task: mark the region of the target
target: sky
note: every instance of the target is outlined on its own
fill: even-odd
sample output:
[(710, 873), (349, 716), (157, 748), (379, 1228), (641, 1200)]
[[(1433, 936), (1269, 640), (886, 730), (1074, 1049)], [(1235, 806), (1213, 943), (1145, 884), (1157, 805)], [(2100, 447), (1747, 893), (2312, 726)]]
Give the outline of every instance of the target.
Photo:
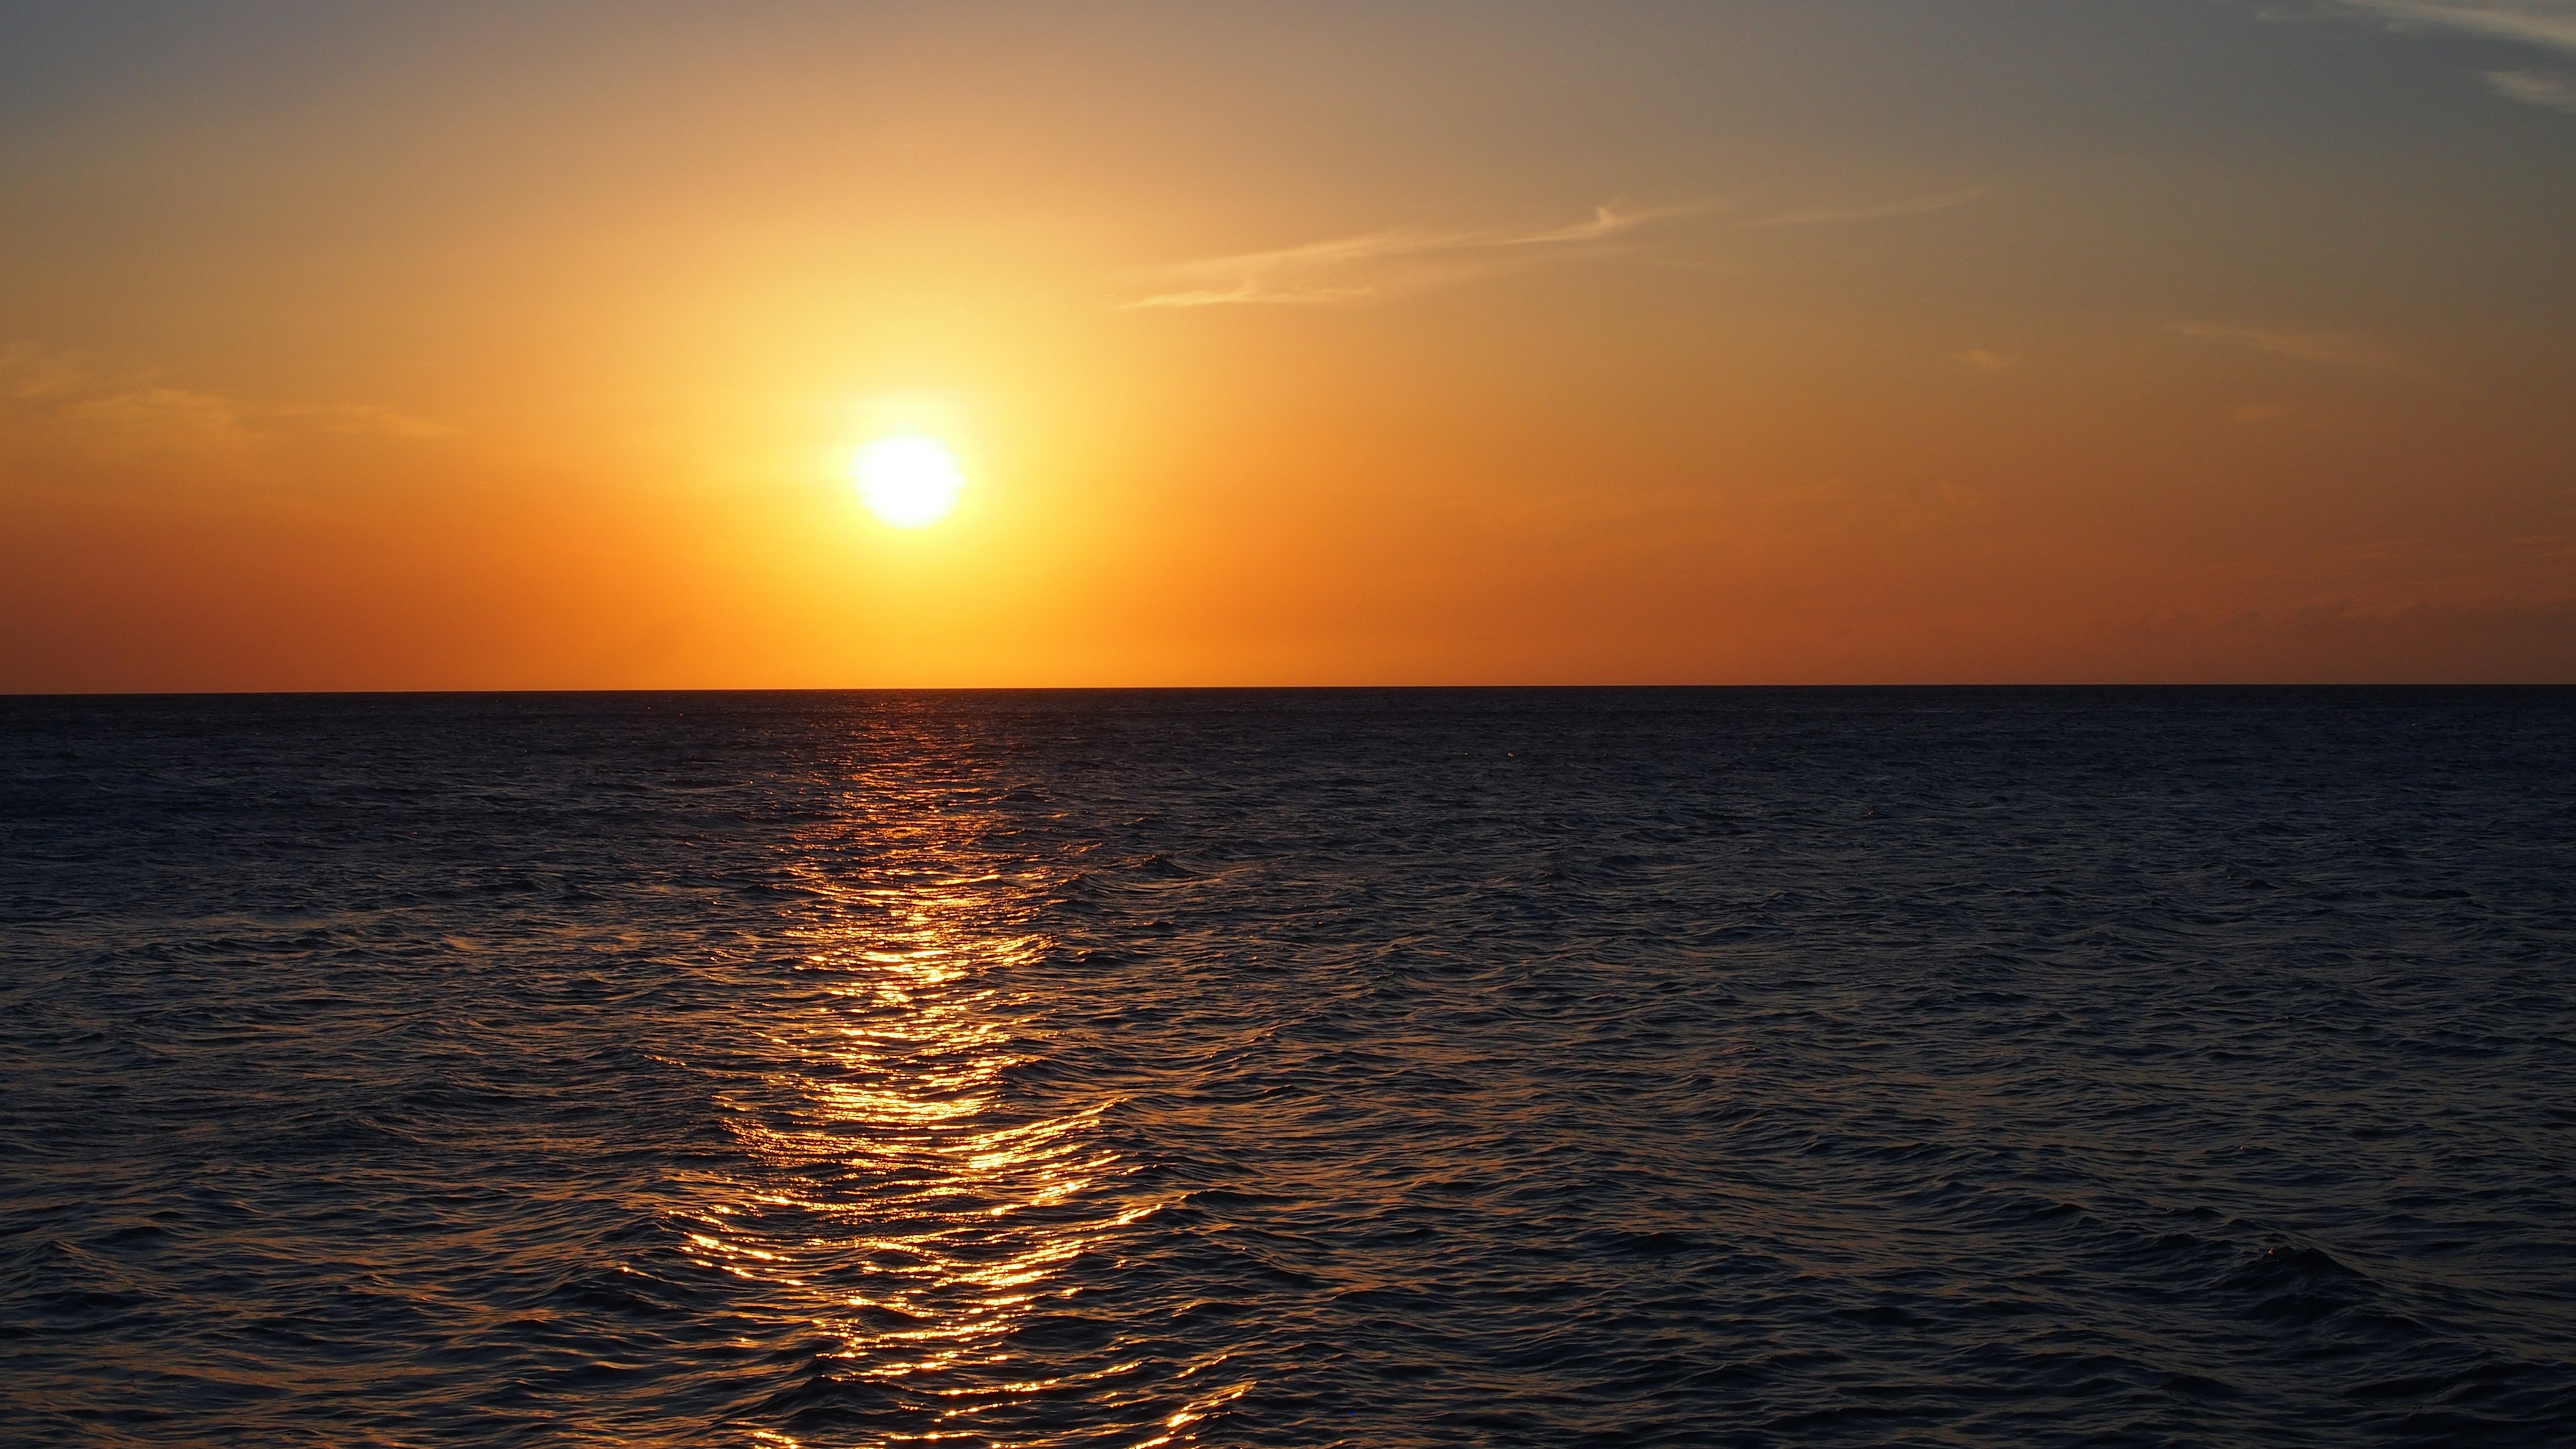
[[(2576, 0), (1927, 0), (1536, 4), (271, 4), (0, 1), (0, 691), (1637, 683), (2576, 681)], [(889, 527), (852, 484), (859, 450), (889, 435), (939, 439), (966, 479), (954, 512), (927, 528)]]

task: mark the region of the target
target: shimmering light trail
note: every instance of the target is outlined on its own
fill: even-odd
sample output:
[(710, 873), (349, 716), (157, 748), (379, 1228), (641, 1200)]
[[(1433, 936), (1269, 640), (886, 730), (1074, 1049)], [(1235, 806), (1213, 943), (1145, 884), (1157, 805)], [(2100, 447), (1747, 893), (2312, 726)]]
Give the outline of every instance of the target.
[(1132, 1171), (1096, 1130), (1118, 1099), (1100, 1095), (1049, 1111), (1013, 1089), (1013, 1070), (1043, 1063), (1044, 1043), (1015, 1037), (1045, 1013), (1023, 980), (1056, 946), (1045, 934), (1028, 932), (1029, 888), (1046, 877), (988, 847), (983, 837), (1003, 826), (970, 782), (922, 782), (923, 766), (946, 764), (935, 756), (853, 779), (845, 809), (810, 830), (787, 868), (814, 904), (791, 936), (806, 948), (785, 1013), (759, 1023), (769, 1069), (755, 1098), (735, 1101), (727, 1123), (759, 1170), (735, 1180), (690, 1235), (700, 1266), (750, 1279), (791, 1302), (837, 1345), (817, 1358), (817, 1373), (865, 1408), (822, 1417), (863, 1422), (870, 1442), (966, 1442), (1038, 1446), (1108, 1439), (1157, 1445), (1192, 1442), (1213, 1408), (1251, 1387), (1207, 1373), (1229, 1355), (1177, 1366), (1131, 1350), (1067, 1364), (1042, 1345), (1050, 1334), (1080, 1323), (1117, 1282), (1067, 1276), (1077, 1260), (1114, 1257), (1114, 1242), (1165, 1204), (1118, 1188)]

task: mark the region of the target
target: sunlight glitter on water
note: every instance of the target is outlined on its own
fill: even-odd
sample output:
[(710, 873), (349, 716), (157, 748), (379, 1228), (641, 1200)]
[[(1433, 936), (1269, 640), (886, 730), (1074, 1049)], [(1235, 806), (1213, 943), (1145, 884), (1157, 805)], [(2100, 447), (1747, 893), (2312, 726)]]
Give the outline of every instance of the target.
[[(1215, 1410), (1252, 1386), (1230, 1383), (1180, 1403), (1141, 1356), (1113, 1351), (1072, 1372), (1013, 1345), (1039, 1319), (1081, 1315), (1074, 1301), (1115, 1287), (1107, 1238), (1154, 1214), (1162, 1204), (1104, 1195), (1103, 1186), (1132, 1171), (1096, 1130), (1113, 1097), (1058, 1111), (1035, 1110), (1006, 1078), (1044, 1049), (1014, 1032), (1013, 975), (1040, 959), (1053, 943), (995, 918), (1007, 881), (973, 871), (975, 844), (937, 826), (889, 831), (873, 822), (874, 840), (897, 839), (898, 885), (852, 888), (820, 862), (798, 873), (825, 904), (808, 930), (791, 1008), (762, 1029), (767, 1110), (739, 1110), (728, 1125), (762, 1174), (733, 1184), (691, 1239), (699, 1265), (759, 1283), (834, 1343), (816, 1361), (837, 1385), (879, 1384), (898, 1408), (883, 1442), (1071, 1443), (1105, 1439), (1148, 1446), (1191, 1442)], [(1059, 1408), (1070, 1397), (1110, 1410), (1110, 1422), (1067, 1425)], [(1045, 1427), (1011, 1422), (1051, 1400), (1060, 1413)], [(1095, 1265), (1077, 1284), (1065, 1269), (1089, 1255)]]

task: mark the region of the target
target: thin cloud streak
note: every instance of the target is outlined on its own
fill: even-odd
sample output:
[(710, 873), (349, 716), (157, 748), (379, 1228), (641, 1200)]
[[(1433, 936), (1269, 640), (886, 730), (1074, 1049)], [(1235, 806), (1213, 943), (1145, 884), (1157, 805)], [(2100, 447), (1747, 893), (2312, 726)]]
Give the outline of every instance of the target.
[[(1392, 290), (1463, 280), (1496, 264), (1477, 255), (1578, 248), (1601, 242), (1652, 222), (1716, 210), (1715, 202), (1628, 211), (1604, 204), (1588, 220), (1535, 230), (1431, 232), (1390, 230), (1272, 250), (1210, 258), (1165, 269), (1159, 274), (1170, 280), (1197, 284), (1121, 303), (1120, 310), (1245, 305), (1293, 305), (1356, 301)], [(1392, 264), (1396, 274), (1334, 281), (1334, 277)]]
[[(1277, 249), (1208, 258), (1163, 269), (1153, 275), (1182, 285), (1116, 304), (1119, 310), (1177, 309), (1240, 305), (1304, 305), (1344, 303), (1456, 283), (1545, 257), (1602, 254), (1604, 244), (1650, 224), (1721, 211), (1723, 202), (1697, 202), (1657, 208), (1626, 209), (1603, 204), (1587, 220), (1531, 230), (1416, 231), (1388, 230)], [(1857, 207), (1786, 212), (1740, 223), (1746, 227), (1776, 228), (1900, 219), (1951, 209), (1987, 195), (1984, 187)]]
[(1171, 309), (1234, 305), (1302, 305), (1354, 301), (1378, 295), (1375, 287), (1321, 288), (1269, 288), (1250, 281), (1232, 287), (1201, 289), (1158, 294), (1118, 304), (1118, 310)]
[(2437, 27), (2576, 53), (2576, 4), (2566, 0), (2475, 0), (2471, 3), (2450, 3), (2446, 0), (2337, 0), (2343, 10), (2372, 14), (2399, 25)]
[(16, 434), (33, 428), (75, 437), (94, 448), (117, 453), (137, 452), (231, 453), (260, 440), (264, 434), (246, 419), (240, 401), (222, 395), (165, 386), (147, 377), (111, 375), (28, 342), (0, 347), (0, 429)]
[(413, 440), (445, 435), (453, 429), (373, 404), (260, 403), (226, 395), (164, 386), (149, 376), (102, 370), (28, 342), (0, 346), (0, 432), (52, 431), (113, 453), (173, 453), (207, 455), (236, 453), (291, 430), (381, 435)]
[(2189, 338), (2237, 343), (2258, 352), (2313, 363), (2359, 368), (2387, 368), (2399, 361), (2393, 353), (2367, 339), (2340, 332), (2294, 331), (2207, 321), (2184, 321), (2170, 325), (2173, 331)]
[[(2344, 13), (2373, 16), (2399, 30), (2434, 28), (2576, 54), (2576, 0), (2370, 0), (2333, 0)], [(2576, 113), (2576, 75), (2527, 69), (2501, 69), (2481, 72), (2495, 94), (2523, 104)]]
[(2523, 70), (2519, 71), (2491, 71), (2484, 74), (2493, 91), (2507, 98), (2530, 105), (2576, 113), (2576, 75)]

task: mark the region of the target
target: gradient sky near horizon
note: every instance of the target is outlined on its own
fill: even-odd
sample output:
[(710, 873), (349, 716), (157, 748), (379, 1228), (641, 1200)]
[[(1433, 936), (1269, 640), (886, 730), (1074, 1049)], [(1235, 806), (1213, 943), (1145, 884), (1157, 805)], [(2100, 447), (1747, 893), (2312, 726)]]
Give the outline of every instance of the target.
[[(0, 4), (0, 690), (1642, 682), (2576, 680), (2576, 0), (1976, 0), (1584, 5)], [(896, 531), (862, 507), (848, 469), (862, 443), (914, 431), (947, 439), (970, 482), (944, 523)]]

